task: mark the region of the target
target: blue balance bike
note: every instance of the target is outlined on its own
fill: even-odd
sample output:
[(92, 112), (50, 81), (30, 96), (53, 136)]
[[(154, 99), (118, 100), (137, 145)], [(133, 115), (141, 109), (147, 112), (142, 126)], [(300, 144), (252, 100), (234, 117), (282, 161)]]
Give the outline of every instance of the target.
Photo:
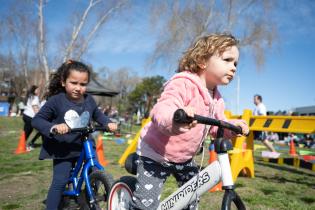
[[(89, 138), (90, 134), (96, 131), (108, 131), (108, 128), (104, 127), (94, 127), (86, 126), (82, 127), (82, 123), (79, 123), (79, 128), (78, 125), (74, 125), (68, 126), (71, 128), (70, 133), (79, 133), (81, 137), (82, 145), (82, 150), (78, 159), (71, 171), (68, 183), (65, 190), (63, 194), (63, 198), (59, 206), (59, 209), (72, 209), (89, 210), (87, 209), (97, 210), (106, 209), (108, 193), (114, 181), (112, 176), (110, 174), (106, 173), (104, 168), (98, 161), (95, 154), (95, 148), (93, 143), (93, 139)], [(54, 130), (52, 134), (56, 135)], [(67, 124), (69, 124), (66, 119)]]

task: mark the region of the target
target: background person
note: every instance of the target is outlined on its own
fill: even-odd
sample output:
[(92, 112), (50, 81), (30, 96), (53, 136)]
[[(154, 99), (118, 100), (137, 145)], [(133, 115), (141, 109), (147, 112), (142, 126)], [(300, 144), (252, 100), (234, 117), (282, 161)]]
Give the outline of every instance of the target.
[[(43, 138), (40, 132), (37, 131), (36, 135), (27, 143), (27, 150), (32, 151), (35, 147), (35, 143), (38, 138), (41, 137), (42, 137), (43, 140)], [(42, 98), (41, 102), (40, 103), (40, 108), (44, 106), (43, 105), (46, 103), (47, 99), (46, 101), (46, 96), (45, 94)]]
[(22, 116), (26, 105), (25, 104), (26, 100), (27, 90), (28, 89), (24, 88), (23, 87), (21, 95), (19, 96), (18, 109), (18, 116)]
[[(262, 103), (263, 100), (261, 95), (256, 94), (255, 96), (254, 94), (254, 100), (255, 108), (253, 112), (253, 115), (260, 116), (266, 116), (267, 114), (266, 106)], [(267, 138), (267, 133), (264, 131), (255, 131), (254, 134), (254, 139), (259, 140), (267, 147), (269, 151), (276, 153), (276, 151), (273, 146), (272, 143), (269, 142)]]
[[(38, 86), (34, 85), (28, 90), (26, 97), (26, 100), (24, 109), (23, 113), (24, 129), (26, 141), (27, 143), (27, 140), (31, 134), (33, 130), (33, 127), (31, 123), (33, 118), (35, 115), (39, 110), (40, 105), (39, 96), (39, 90)], [(31, 148), (27, 147), (27, 150), (30, 151), (30, 149)]]

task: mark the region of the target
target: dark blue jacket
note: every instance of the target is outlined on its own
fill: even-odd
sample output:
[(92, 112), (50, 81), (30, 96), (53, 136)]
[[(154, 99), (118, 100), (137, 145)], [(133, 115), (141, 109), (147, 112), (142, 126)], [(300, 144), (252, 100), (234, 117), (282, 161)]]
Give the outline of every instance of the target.
[(90, 114), (90, 123), (92, 119), (102, 126), (107, 125), (110, 121), (98, 108), (93, 98), (88, 94), (84, 96), (84, 101), (80, 103), (73, 102), (67, 98), (65, 93), (60, 93), (50, 98), (49, 99), (35, 116), (32, 121), (32, 126), (38, 130), (43, 136), (43, 144), (40, 152), (39, 159), (66, 159), (76, 157), (78, 157), (82, 149), (82, 145), (79, 134), (69, 134), (51, 136), (50, 131), (51, 127), (57, 124), (65, 123), (64, 117), (66, 112), (71, 109), (75, 111), (80, 115), (85, 111), (88, 111)]

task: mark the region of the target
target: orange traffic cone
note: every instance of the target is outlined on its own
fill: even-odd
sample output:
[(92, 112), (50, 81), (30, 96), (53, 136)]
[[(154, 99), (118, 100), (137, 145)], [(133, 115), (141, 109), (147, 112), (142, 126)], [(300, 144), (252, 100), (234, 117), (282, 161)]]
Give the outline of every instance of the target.
[(96, 151), (99, 163), (103, 166), (106, 167), (104, 166), (108, 165), (108, 161), (104, 159), (106, 158), (105, 157), (103, 149), (103, 144), (102, 135), (99, 135), (97, 140)]
[(297, 156), (297, 155), (294, 142), (292, 138), (290, 142), (290, 149), (289, 154), (292, 156)]
[(21, 134), (18, 145), (15, 151), (15, 154), (20, 154), (25, 153), (27, 152), (26, 147), (26, 142), (25, 133), (24, 130)]
[[(209, 146), (209, 153), (210, 157), (208, 163), (210, 164), (216, 160), (217, 160), (217, 154), (214, 149), (214, 144), (212, 141)], [(221, 180), (218, 184), (208, 191), (210, 192), (221, 191), (222, 189), (222, 183)]]

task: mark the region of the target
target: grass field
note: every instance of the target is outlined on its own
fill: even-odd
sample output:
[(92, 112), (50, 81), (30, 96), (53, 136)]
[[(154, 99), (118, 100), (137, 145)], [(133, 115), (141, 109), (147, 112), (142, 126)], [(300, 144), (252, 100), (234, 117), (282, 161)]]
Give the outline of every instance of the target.
[[(0, 117), (0, 209), (6, 210), (11, 209), (31, 210), (44, 209), (43, 200), (45, 199), (51, 179), (51, 161), (47, 160), (43, 161), (38, 160), (40, 145), (33, 151), (25, 154), (15, 155), (14, 151), (16, 148), (23, 125), (21, 118), (10, 118)], [(260, 161), (258, 150), (255, 154), (255, 178), (238, 177), (236, 184), (236, 190), (245, 202), (247, 209), (258, 210), (262, 210), (281, 209), (286, 210), (290, 209), (295, 210), (315, 210), (315, 173), (306, 169), (298, 169), (288, 166), (281, 166)], [(117, 162), (127, 145), (128, 144), (117, 144), (113, 141), (104, 141), (105, 158), (110, 162), (106, 170), (116, 178), (123, 175), (127, 175), (124, 169), (119, 166)], [(203, 210), (220, 209), (220, 205), (223, 193), (221, 192), (207, 193), (202, 196), (199, 209)], [(174, 179), (171, 176), (168, 180), (164, 188), (164, 196), (170, 193), (176, 186)], [(39, 139), (37, 143), (42, 143)]]

